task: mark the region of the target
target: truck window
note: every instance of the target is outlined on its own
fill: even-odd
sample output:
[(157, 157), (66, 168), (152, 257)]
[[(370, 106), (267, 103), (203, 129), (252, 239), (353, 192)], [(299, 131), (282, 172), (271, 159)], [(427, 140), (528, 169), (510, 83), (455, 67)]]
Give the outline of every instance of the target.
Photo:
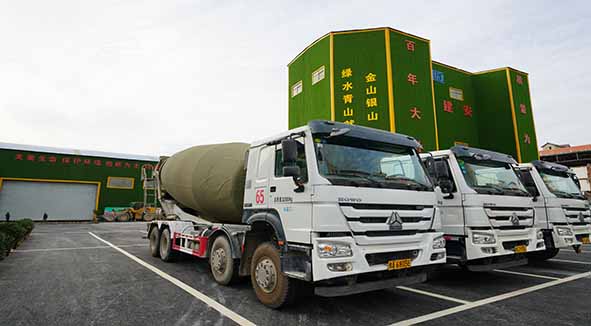
[[(301, 173), (301, 177), (304, 182), (308, 182), (307, 166), (305, 152), (305, 147), (303, 143), (303, 139), (296, 139), (298, 144), (298, 155), (296, 163), (300, 168)], [(275, 158), (275, 177), (283, 177), (283, 167), (281, 146), (280, 144), (276, 145)]]
[(270, 171), (271, 169), (272, 159), (271, 155), (273, 151), (273, 147), (264, 147), (266, 148), (262, 148), (259, 154), (257, 177), (260, 178), (264, 178), (269, 177)]

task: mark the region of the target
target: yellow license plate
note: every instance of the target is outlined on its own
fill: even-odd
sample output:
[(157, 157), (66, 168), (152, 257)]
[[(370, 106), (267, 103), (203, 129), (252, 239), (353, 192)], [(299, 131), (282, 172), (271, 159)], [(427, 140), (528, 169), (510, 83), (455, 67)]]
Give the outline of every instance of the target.
[(396, 270), (410, 268), (411, 266), (411, 259), (400, 259), (396, 260), (392, 260), (388, 261), (388, 270)]
[(524, 245), (519, 245), (515, 247), (514, 250), (515, 253), (523, 253), (527, 251), (527, 247)]
[(590, 244), (591, 242), (589, 237), (582, 237), (581, 240), (582, 243), (585, 244)]

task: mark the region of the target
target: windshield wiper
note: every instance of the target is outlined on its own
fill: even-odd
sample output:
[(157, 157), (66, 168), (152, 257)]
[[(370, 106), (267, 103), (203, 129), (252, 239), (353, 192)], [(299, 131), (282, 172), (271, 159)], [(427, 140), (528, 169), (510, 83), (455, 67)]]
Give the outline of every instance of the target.
[(429, 190), (432, 188), (428, 186), (419, 182), (418, 181), (408, 177), (400, 175), (395, 175), (397, 176), (384, 176), (384, 179), (390, 181), (400, 181), (395, 183), (402, 185), (403, 185), (413, 190)]
[(523, 195), (524, 196), (531, 197), (531, 194), (528, 192), (522, 189), (513, 187), (502, 187), (503, 189), (511, 191), (516, 192)]
[(377, 186), (381, 188), (382, 184), (378, 181), (372, 178), (371, 179), (372, 174), (364, 171), (352, 170), (338, 170), (333, 173), (332, 173), (328, 175), (341, 176), (353, 176), (362, 178), (368, 181), (372, 184)]
[(551, 191), (555, 194), (563, 197), (564, 198), (575, 198), (575, 195), (564, 191), (554, 190), (555, 191)]
[[(472, 186), (477, 192), (482, 193), (486, 193), (486, 192), (491, 195), (496, 194), (504, 194), (505, 192), (501, 187), (491, 184), (485, 184), (487, 185), (477, 186)], [(482, 191), (477, 191), (480, 189)]]

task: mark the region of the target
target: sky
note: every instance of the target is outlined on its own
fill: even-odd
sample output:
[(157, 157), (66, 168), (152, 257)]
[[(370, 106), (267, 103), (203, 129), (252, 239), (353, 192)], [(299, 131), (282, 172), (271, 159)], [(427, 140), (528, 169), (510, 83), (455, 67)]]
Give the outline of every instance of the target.
[(193, 145), (236, 141), (249, 142), (287, 130), (287, 64), (311, 42), (330, 31), (387, 26), (430, 39), (432, 59), (470, 71), (479, 71), (508, 66), (528, 72), (539, 146), (547, 142), (578, 144), (591, 143), (589, 131), (591, 94), (591, 1), (306, 1), (254, 1), (196, 0), (126, 1), (0, 0), (0, 142), (152, 155), (168, 155)]

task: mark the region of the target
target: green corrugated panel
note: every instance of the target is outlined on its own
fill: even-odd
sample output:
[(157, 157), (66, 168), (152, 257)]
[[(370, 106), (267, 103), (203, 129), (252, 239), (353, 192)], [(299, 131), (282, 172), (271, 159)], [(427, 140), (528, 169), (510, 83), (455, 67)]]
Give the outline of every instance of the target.
[(539, 158), (538, 153), (537, 140), (536, 135), (529, 89), (529, 83), (527, 74), (510, 69), (509, 73), (511, 84), (514, 106), (521, 159), (524, 162), (528, 162)]
[(478, 131), (480, 143), (478, 147), (496, 151), (508, 154), (518, 159), (515, 143), (515, 137), (509, 97), (509, 92), (506, 75), (506, 69), (485, 73), (477, 74), (473, 76), (475, 90), (478, 101), (479, 122)]
[(335, 120), (390, 131), (388, 96), (387, 65), (385, 38), (385, 30), (335, 34), (333, 43), (334, 55), (334, 98)]
[(433, 61), (434, 79), (434, 83), (435, 105), (436, 105), (440, 148), (449, 148), (457, 144), (464, 144), (470, 146), (479, 146), (480, 142), (478, 133), (479, 131), (478, 123), (481, 116), (479, 107), (476, 103), (476, 98), (473, 83), (472, 74)]
[(404, 134), (410, 135), (418, 139), (426, 150), (437, 150), (436, 138), (431, 75), (429, 41), (391, 30), (390, 35), (390, 43), (392, 70), (395, 131)]
[[(320, 119), (331, 120), (330, 103), (330, 37), (327, 35), (315, 43), (307, 49), (288, 66), (289, 72), (289, 128), (292, 129), (307, 124), (308, 120)], [(324, 69), (324, 78), (312, 85), (312, 74), (320, 69)], [(292, 87), (301, 80), (303, 86), (302, 93), (292, 97)]]

